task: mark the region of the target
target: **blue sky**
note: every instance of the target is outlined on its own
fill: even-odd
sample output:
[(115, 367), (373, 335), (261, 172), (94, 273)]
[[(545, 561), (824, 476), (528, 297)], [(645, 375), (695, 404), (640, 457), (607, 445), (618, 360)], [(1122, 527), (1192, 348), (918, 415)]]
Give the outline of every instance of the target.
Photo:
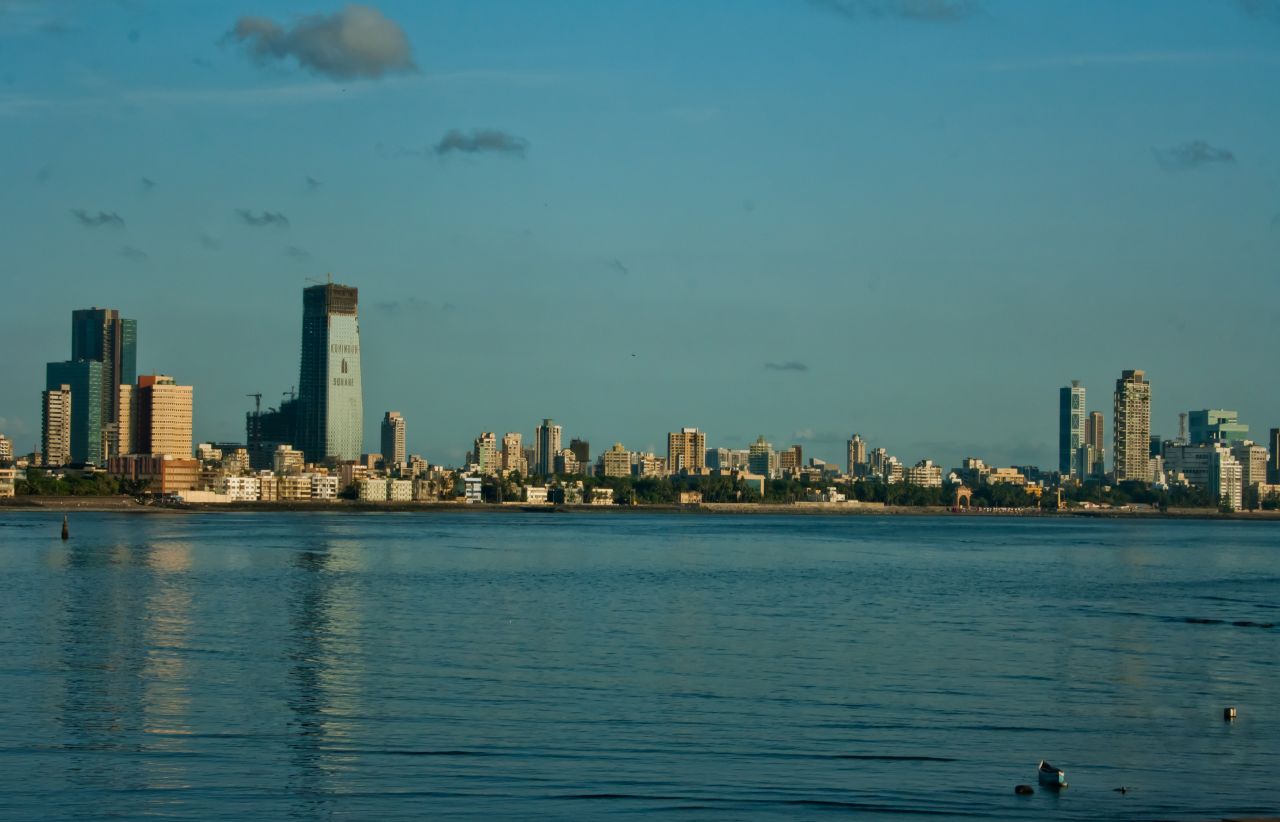
[[(380, 2), (373, 6), (408, 42), (408, 57), (378, 77), (353, 76), (351, 66), (301, 65), (295, 39), (255, 60), (252, 38), (229, 34), (245, 18), (270, 18), (286, 35), (306, 16), (344, 14), (341, 3), (0, 1), (0, 306), (0, 427), (24, 452), (38, 440), (43, 363), (68, 356), (70, 310), (108, 304), (139, 320), (140, 367), (196, 385), (198, 439), (240, 440), (251, 391), (275, 400), (296, 382), (302, 287), (328, 273), (361, 289), (367, 448), (377, 448), (377, 422), (388, 408), (407, 416), (410, 450), (436, 461), (458, 461), (479, 431), (531, 431), (547, 415), (594, 444), (663, 449), (667, 430), (698, 425), (714, 446), (743, 447), (757, 435), (836, 461), (853, 430), (908, 461), (982, 456), (995, 463), (1055, 465), (1057, 387), (1080, 378), (1110, 425), (1110, 391), (1121, 368), (1145, 368), (1154, 385), (1153, 430), (1172, 435), (1178, 410), (1235, 407), (1259, 436), (1280, 423), (1280, 386), (1270, 378), (1280, 286), (1280, 3), (1257, 0), (1126, 2), (895, 0), (510, 1)], [(490, 130), (508, 141), (437, 153), (449, 131)]]

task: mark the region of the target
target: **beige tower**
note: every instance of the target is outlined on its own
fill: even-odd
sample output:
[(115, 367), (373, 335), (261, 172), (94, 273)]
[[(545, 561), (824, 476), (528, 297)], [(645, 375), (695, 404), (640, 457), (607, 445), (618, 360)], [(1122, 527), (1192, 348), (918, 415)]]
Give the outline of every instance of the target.
[(1125, 370), (1116, 384), (1114, 399), (1114, 446), (1113, 455), (1116, 482), (1133, 481), (1150, 482), (1150, 383), (1145, 381), (1143, 370)]
[(140, 454), (167, 455), (186, 458), (191, 457), (193, 444), (193, 387), (177, 385), (172, 377), (161, 375), (145, 375), (139, 377), (134, 391), (133, 452)]

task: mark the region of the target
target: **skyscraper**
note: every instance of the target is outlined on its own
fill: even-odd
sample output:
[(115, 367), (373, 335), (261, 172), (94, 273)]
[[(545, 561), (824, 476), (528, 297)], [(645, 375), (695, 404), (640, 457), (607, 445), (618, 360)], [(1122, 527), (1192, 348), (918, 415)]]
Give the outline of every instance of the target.
[(123, 319), (117, 309), (93, 308), (72, 311), (72, 361), (82, 360), (102, 362), (101, 397), (99, 401), (100, 427), (102, 431), (102, 444), (105, 450), (118, 442), (119, 406), (119, 386), (133, 385), (137, 376), (136, 358), (137, 338), (137, 324), (135, 320)]
[(1189, 412), (1190, 445), (1205, 445), (1219, 442), (1229, 445), (1248, 439), (1248, 425), (1239, 423), (1237, 411), (1220, 409), (1203, 409)]
[(173, 378), (165, 375), (145, 375), (139, 377), (132, 398), (132, 414), (133, 420), (132, 451), (137, 454), (164, 455), (187, 458), (192, 455), (193, 386), (177, 385)]
[(483, 474), (497, 474), (501, 468), (496, 433), (492, 432), (482, 432), (480, 436), (474, 440), (472, 454), (474, 463), (478, 466), (478, 470)]
[(569, 448), (573, 453), (580, 466), (590, 464), (590, 445), (588, 440), (574, 438), (570, 440)]
[(705, 470), (706, 442), (705, 434), (696, 428), (685, 427), (679, 432), (671, 432), (668, 436), (668, 448), (667, 469), (670, 474), (675, 475), (685, 471), (689, 473), (701, 473)]
[(406, 421), (399, 412), (387, 411), (381, 424), (381, 453), (386, 467), (407, 463), (406, 434)]
[(554, 473), (555, 467), (555, 458), (561, 449), (562, 427), (554, 423), (552, 419), (547, 418), (543, 420), (541, 425), (535, 430), (535, 464), (533, 470), (536, 475), (550, 475)]
[(299, 387), (298, 444), (308, 462), (359, 460), (362, 448), (363, 413), (358, 314), (358, 289), (344, 285), (329, 283), (305, 288), (303, 294), (303, 317)]
[(502, 467), (504, 471), (514, 471), (523, 475), (528, 473), (528, 466), (526, 462), (522, 445), (522, 435), (517, 432), (509, 432), (504, 435), (502, 442)]
[(48, 363), (46, 367), (46, 390), (59, 390), (64, 384), (71, 389), (71, 429), (70, 462), (103, 464), (105, 460), (103, 429), (102, 400), (103, 362), (95, 360), (79, 360), (57, 363)]
[(866, 475), (867, 458), (866, 443), (856, 432), (847, 442), (847, 473), (851, 476), (861, 477)]
[(1086, 389), (1076, 380), (1072, 380), (1071, 385), (1060, 388), (1059, 419), (1059, 472), (1064, 475), (1082, 478), (1087, 471), (1087, 467), (1083, 465), (1081, 447), (1086, 445), (1085, 415), (1086, 407)]
[(1089, 413), (1086, 428), (1086, 443), (1090, 457), (1090, 463), (1087, 467), (1088, 473), (1095, 478), (1101, 478), (1105, 473), (1105, 453), (1104, 416), (1101, 412), (1094, 411)]
[(65, 384), (42, 392), (42, 428), (41, 449), (45, 466), (61, 466), (71, 462), (71, 420), (72, 400), (70, 386)]
[(1113, 462), (1116, 482), (1137, 481), (1147, 482), (1151, 481), (1149, 448), (1150, 426), (1150, 383), (1145, 381), (1143, 370), (1125, 370), (1117, 381), (1114, 396), (1114, 439)]

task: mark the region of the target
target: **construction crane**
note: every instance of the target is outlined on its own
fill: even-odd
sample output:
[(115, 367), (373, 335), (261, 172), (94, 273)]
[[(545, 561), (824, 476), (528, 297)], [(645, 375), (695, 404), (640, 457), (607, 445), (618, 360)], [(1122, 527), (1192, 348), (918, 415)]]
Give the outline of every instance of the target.
[(255, 398), (255, 413), (260, 415), (261, 401), (263, 394), (259, 392), (260, 393), (249, 393), (244, 396)]

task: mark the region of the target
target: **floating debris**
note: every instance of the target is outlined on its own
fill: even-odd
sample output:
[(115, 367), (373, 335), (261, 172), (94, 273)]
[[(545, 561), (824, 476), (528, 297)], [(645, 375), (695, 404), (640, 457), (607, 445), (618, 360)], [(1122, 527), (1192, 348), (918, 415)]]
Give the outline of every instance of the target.
[(1224, 721), (1230, 722), (1236, 719), (1237, 715), (1237, 709), (1233, 706), (1229, 706), (1224, 709), (1223, 716)]
[(69, 525), (67, 515), (64, 514), (64, 517), (61, 530), (61, 539), (65, 541), (69, 539)]
[(1020, 795), (1029, 795), (1034, 794), (1034, 789), (1031, 785), (1023, 784), (1015, 785), (1014, 793)]

